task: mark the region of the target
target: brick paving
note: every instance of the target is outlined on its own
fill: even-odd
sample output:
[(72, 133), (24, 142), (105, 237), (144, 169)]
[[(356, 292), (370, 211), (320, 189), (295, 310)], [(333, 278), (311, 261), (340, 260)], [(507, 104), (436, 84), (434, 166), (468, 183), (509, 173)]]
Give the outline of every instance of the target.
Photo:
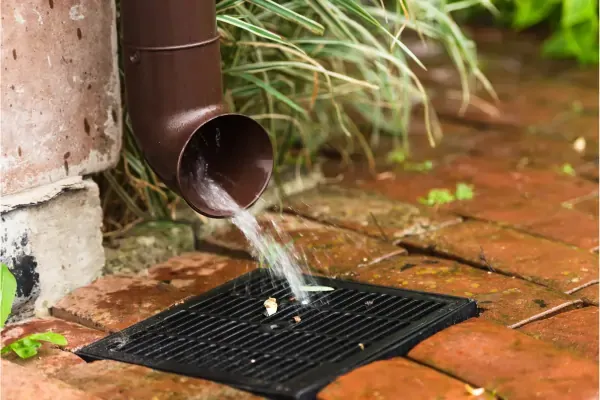
[[(447, 329), (420, 343), (404, 357), (375, 362), (338, 378), (319, 393), (318, 399), (475, 399), (466, 386), (487, 390), (478, 398), (525, 399), (598, 399), (598, 72), (549, 61), (540, 64), (533, 55), (537, 50), (527, 41), (511, 42), (512, 59), (506, 59), (507, 46), (498, 31), (474, 30), (490, 66), (488, 73), (500, 96), (498, 112), (474, 102), (464, 115), (458, 114), (460, 100), (453, 95), (458, 83), (456, 75), (448, 72), (443, 61), (433, 59), (425, 79), (438, 85), (440, 96), (435, 97), (446, 137), (437, 148), (428, 148), (422, 125), (416, 122), (411, 130), (415, 161), (433, 160), (433, 171), (411, 172), (385, 161), (392, 142), (384, 138), (375, 150), (378, 171), (374, 176), (360, 160), (349, 169), (330, 159), (324, 166), (327, 176), (335, 181), (284, 200), (283, 209), (267, 211), (258, 217), (265, 229), (275, 220), (285, 233), (281, 239), (303, 253), (314, 273), (355, 281), (476, 298), (482, 315)], [(106, 276), (65, 296), (52, 310), (52, 318), (35, 319), (6, 327), (1, 334), (4, 345), (33, 332), (53, 331), (65, 335), (69, 344), (64, 350), (44, 343), (37, 357), (23, 361), (10, 354), (2, 360), (2, 394), (5, 399), (225, 399), (253, 399), (257, 397), (221, 384), (178, 376), (111, 361), (85, 363), (73, 354), (76, 349), (155, 314), (196, 294), (202, 293), (259, 266), (247, 253), (247, 246), (239, 232), (228, 228), (207, 238), (204, 244), (231, 252), (201, 251), (182, 254), (136, 275)], [(473, 185), (474, 198), (429, 208), (418, 201), (434, 188), (453, 190), (459, 182)], [(575, 177), (564, 173), (561, 168), (567, 162), (575, 169)], [(574, 150), (573, 143), (585, 138), (585, 149)]]

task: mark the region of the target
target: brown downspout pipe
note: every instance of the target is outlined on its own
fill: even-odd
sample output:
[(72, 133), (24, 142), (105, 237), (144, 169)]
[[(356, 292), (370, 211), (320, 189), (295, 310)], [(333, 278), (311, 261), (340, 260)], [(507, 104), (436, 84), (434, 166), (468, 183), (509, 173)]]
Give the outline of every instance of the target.
[(273, 149), (268, 134), (257, 122), (246, 116), (228, 113), (223, 102), (220, 50), (216, 22), (216, 0), (121, 0), (121, 19), (127, 105), (137, 141), (152, 169), (171, 189), (180, 194), (194, 210), (208, 217), (218, 218), (231, 216), (228, 211), (209, 206), (202, 189), (207, 177), (221, 185), (240, 206), (247, 208), (257, 200), (268, 184), (273, 168)]

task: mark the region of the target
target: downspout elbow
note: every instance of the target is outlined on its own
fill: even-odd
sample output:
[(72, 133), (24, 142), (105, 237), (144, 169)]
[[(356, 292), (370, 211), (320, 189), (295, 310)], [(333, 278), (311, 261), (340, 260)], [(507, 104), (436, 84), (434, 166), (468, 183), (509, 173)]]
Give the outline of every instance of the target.
[(215, 0), (121, 0), (122, 37), (127, 105), (135, 137), (148, 163), (158, 176), (171, 189), (181, 195), (194, 210), (208, 217), (218, 218), (231, 216), (231, 210), (217, 207), (207, 199), (206, 183), (210, 179), (220, 186), (243, 208), (251, 206), (260, 196), (269, 182), (273, 167), (273, 149), (268, 134), (259, 123), (246, 116), (228, 113), (223, 101), (219, 41), (216, 24)]

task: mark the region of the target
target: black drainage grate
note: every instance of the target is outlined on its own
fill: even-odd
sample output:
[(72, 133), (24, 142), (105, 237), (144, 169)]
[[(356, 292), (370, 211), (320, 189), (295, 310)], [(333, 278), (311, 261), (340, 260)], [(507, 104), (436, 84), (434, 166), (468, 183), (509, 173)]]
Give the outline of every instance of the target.
[[(109, 359), (142, 365), (164, 371), (221, 382), (271, 398), (296, 399), (312, 399), (321, 388), (337, 377), (363, 364), (379, 359), (406, 354), (414, 345), (444, 328), (477, 315), (477, 307), (473, 300), (322, 278), (316, 278), (317, 284), (332, 287), (334, 291), (313, 293), (311, 304), (305, 305), (295, 302), (285, 281), (271, 278), (264, 270), (256, 270), (128, 328), (81, 349), (77, 354), (88, 361)], [(265, 313), (264, 301), (270, 297), (277, 298), (278, 311), (269, 317)]]

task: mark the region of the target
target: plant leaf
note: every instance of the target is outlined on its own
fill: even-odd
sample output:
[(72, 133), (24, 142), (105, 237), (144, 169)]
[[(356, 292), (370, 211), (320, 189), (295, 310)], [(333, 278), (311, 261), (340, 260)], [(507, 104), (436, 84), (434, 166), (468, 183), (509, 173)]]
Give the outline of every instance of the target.
[(25, 337), (14, 342), (4, 347), (1, 352), (2, 354), (6, 354), (7, 352), (12, 351), (18, 356), (23, 359), (29, 358), (37, 354), (37, 349), (42, 345), (39, 341), (33, 340), (28, 337)]
[(576, 172), (572, 165), (567, 163), (568, 164), (564, 164), (561, 168), (562, 173), (566, 175), (573, 176), (577, 175), (576, 174)]
[(345, 9), (349, 11), (356, 16), (360, 17), (363, 20), (377, 27), (381, 27), (381, 25), (377, 19), (373, 17), (370, 13), (363, 8), (358, 1), (354, 0), (334, 0), (335, 3), (337, 3)]
[(473, 187), (474, 186), (463, 183), (458, 183), (457, 186), (455, 195), (456, 199), (460, 201), (465, 200), (471, 200), (474, 196)]
[(60, 346), (66, 346), (68, 343), (66, 339), (63, 335), (52, 332), (47, 332), (43, 333), (38, 333), (27, 336), (28, 339), (39, 341), (45, 341)]
[(566, 27), (570, 27), (580, 23), (595, 19), (598, 20), (598, 16), (596, 11), (598, 0), (562, 0), (562, 9), (561, 26)]
[(532, 26), (547, 18), (558, 5), (560, 0), (515, 0), (516, 12), (513, 21), (513, 25), (515, 28), (522, 29)]
[(246, 22), (240, 19), (227, 15), (217, 15), (217, 21), (218, 21), (232, 25), (249, 32), (257, 36), (288, 46), (292, 47), (302, 52), (303, 51), (283, 38), (283, 37), (268, 30), (263, 28)]
[(312, 286), (304, 285), (306, 286), (301, 286), (300, 289), (301, 291), (310, 292), (314, 292), (333, 291), (334, 289), (335, 288), (324, 286)]
[(42, 345), (41, 341), (44, 341), (52, 343), (56, 345), (63, 346), (67, 345), (67, 339), (62, 335), (51, 332), (47, 332), (43, 333), (38, 333), (29, 335), (14, 342), (2, 348), (0, 352), (3, 355), (11, 351), (13, 351), (19, 357), (23, 359), (29, 358), (36, 355), (39, 349)]
[(34, 347), (36, 346), (13, 346), (14, 343), (10, 345), (10, 350), (11, 350), (17, 354), (17, 356), (23, 359), (26, 359), (34, 356), (38, 353), (37, 348), (40, 346)]
[(286, 96), (274, 87), (266, 82), (257, 78), (250, 74), (240, 74), (236, 75), (254, 84), (267, 92), (277, 99), (289, 106), (291, 108), (297, 111), (303, 115), (303, 116), (308, 117), (307, 112), (299, 105)]
[(227, 9), (235, 6), (244, 2), (246, 0), (221, 0), (223, 1), (219, 1), (216, 5), (216, 12), (219, 13)]
[(446, 189), (431, 189), (426, 198), (419, 198), (419, 202), (426, 205), (431, 206), (441, 205), (454, 202), (455, 198), (453, 194), (448, 190)]
[(319, 23), (281, 5), (271, 0), (248, 0), (252, 3), (264, 8), (269, 11), (301, 26), (316, 34), (321, 35), (325, 32), (325, 27)]
[(0, 302), (3, 304), (0, 304), (0, 327), (4, 327), (6, 321), (10, 315), (14, 298), (15, 298), (17, 286), (16, 279), (6, 264), (2, 263), (0, 265)]

